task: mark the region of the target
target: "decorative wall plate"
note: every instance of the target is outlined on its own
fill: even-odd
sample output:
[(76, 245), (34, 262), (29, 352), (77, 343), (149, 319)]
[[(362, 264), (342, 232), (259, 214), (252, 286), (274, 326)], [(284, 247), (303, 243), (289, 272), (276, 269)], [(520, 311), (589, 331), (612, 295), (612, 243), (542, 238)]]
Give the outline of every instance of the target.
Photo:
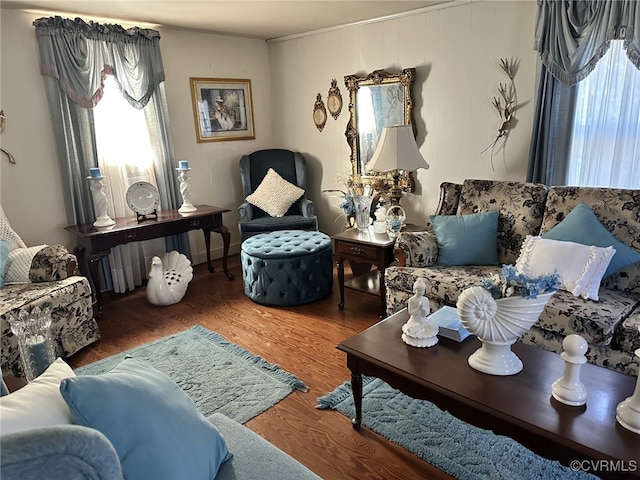
[(126, 193), (126, 201), (129, 207), (139, 216), (144, 216), (155, 212), (160, 202), (159, 193), (156, 187), (149, 182), (141, 181), (133, 184), (129, 187)]
[(325, 106), (321, 98), (321, 94), (318, 92), (315, 104), (314, 102), (313, 119), (314, 123), (320, 132), (322, 131), (326, 123), (327, 115)]
[(343, 103), (341, 94), (336, 79), (332, 79), (331, 86), (328, 93), (327, 100), (327, 107), (329, 112), (335, 120), (337, 119), (341, 111)]

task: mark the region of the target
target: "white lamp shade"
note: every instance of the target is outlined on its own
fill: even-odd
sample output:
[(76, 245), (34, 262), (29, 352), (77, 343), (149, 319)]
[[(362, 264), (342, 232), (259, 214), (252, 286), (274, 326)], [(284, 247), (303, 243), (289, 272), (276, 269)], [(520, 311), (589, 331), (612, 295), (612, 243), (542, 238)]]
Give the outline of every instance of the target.
[(384, 127), (378, 144), (373, 156), (366, 166), (367, 170), (382, 172), (389, 172), (397, 170), (410, 171), (414, 171), (420, 168), (428, 169), (429, 166), (421, 154), (417, 146), (413, 133), (413, 128), (409, 125)]

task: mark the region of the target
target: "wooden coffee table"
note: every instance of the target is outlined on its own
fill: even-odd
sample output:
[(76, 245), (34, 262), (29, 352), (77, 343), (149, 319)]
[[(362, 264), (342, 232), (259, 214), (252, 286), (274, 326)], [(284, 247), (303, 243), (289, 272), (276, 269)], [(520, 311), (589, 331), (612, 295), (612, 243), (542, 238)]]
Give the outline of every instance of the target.
[[(401, 340), (401, 327), (409, 319), (405, 309), (337, 345), (336, 347), (347, 354), (347, 365), (353, 374), (351, 380), (357, 416), (351, 421), (355, 429), (360, 427), (362, 416), (362, 375), (378, 377), (411, 397), (430, 401), (464, 421), (512, 438), (538, 454), (570, 466), (573, 460), (608, 461), (605, 467), (590, 467), (590, 471), (600, 476), (631, 477), (640, 478), (640, 436), (627, 430), (615, 421), (616, 405), (633, 393), (636, 378), (589, 364), (582, 365), (581, 378), (590, 393), (585, 407), (571, 407), (556, 401), (551, 395), (551, 383), (563, 375), (564, 363), (558, 354), (516, 342), (512, 349), (524, 363), (524, 370), (513, 376), (493, 376), (471, 369), (466, 360), (481, 344), (474, 336), (461, 343), (441, 338), (436, 346), (424, 349), (409, 346)], [(618, 471), (602, 471), (617, 464)]]

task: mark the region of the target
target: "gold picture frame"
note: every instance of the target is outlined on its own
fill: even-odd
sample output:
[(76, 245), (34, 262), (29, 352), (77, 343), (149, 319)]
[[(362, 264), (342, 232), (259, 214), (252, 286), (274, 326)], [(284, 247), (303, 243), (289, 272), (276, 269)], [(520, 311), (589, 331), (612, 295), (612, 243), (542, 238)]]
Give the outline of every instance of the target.
[(197, 143), (219, 141), (255, 139), (255, 134), (250, 79), (232, 79), (191, 77), (190, 82)]

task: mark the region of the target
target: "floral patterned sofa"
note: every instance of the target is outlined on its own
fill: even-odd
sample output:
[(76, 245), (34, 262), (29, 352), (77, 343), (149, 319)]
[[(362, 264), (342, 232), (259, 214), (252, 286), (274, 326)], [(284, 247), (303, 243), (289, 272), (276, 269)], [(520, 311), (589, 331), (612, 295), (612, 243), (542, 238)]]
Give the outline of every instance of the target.
[(90, 284), (85, 277), (74, 275), (77, 262), (75, 256), (69, 253), (65, 247), (57, 245), (43, 247), (34, 255), (30, 265), (28, 282), (12, 283), (5, 283), (0, 290), (0, 311), (1, 347), (0, 364), (3, 375), (22, 376), (22, 365), (18, 350), (17, 339), (11, 332), (8, 320), (9, 315), (16, 315), (20, 309), (30, 310), (36, 307), (50, 306), (52, 320), (51, 329), (58, 357), (66, 357), (97, 340), (99, 336), (98, 326), (93, 316)]
[[(466, 180), (461, 184), (442, 182), (437, 215), (457, 215), (499, 210), (497, 241), (499, 265), (485, 266), (435, 266), (438, 256), (438, 248), (434, 234), (430, 227), (421, 232), (401, 232), (395, 243), (397, 264), (386, 269), (385, 274), (387, 313), (391, 314), (405, 307), (416, 278), (423, 278), (427, 284), (426, 292), (432, 311), (445, 304), (455, 306), (459, 295), (465, 288), (480, 284), (481, 279), (499, 271), (502, 264), (515, 264), (520, 252), (520, 248), (527, 235), (542, 235), (561, 222), (576, 205), (582, 202), (589, 206), (604, 226), (619, 240), (636, 251), (640, 251), (640, 190), (560, 186), (550, 187), (540, 184), (484, 180)], [(586, 354), (589, 362), (628, 374), (637, 374), (640, 370), (634, 350), (640, 348), (640, 263), (635, 263), (604, 278), (600, 286), (598, 301), (586, 300), (561, 289), (552, 298), (535, 325), (521, 340), (526, 343), (560, 353), (564, 336), (574, 333), (583, 336), (590, 346)]]

